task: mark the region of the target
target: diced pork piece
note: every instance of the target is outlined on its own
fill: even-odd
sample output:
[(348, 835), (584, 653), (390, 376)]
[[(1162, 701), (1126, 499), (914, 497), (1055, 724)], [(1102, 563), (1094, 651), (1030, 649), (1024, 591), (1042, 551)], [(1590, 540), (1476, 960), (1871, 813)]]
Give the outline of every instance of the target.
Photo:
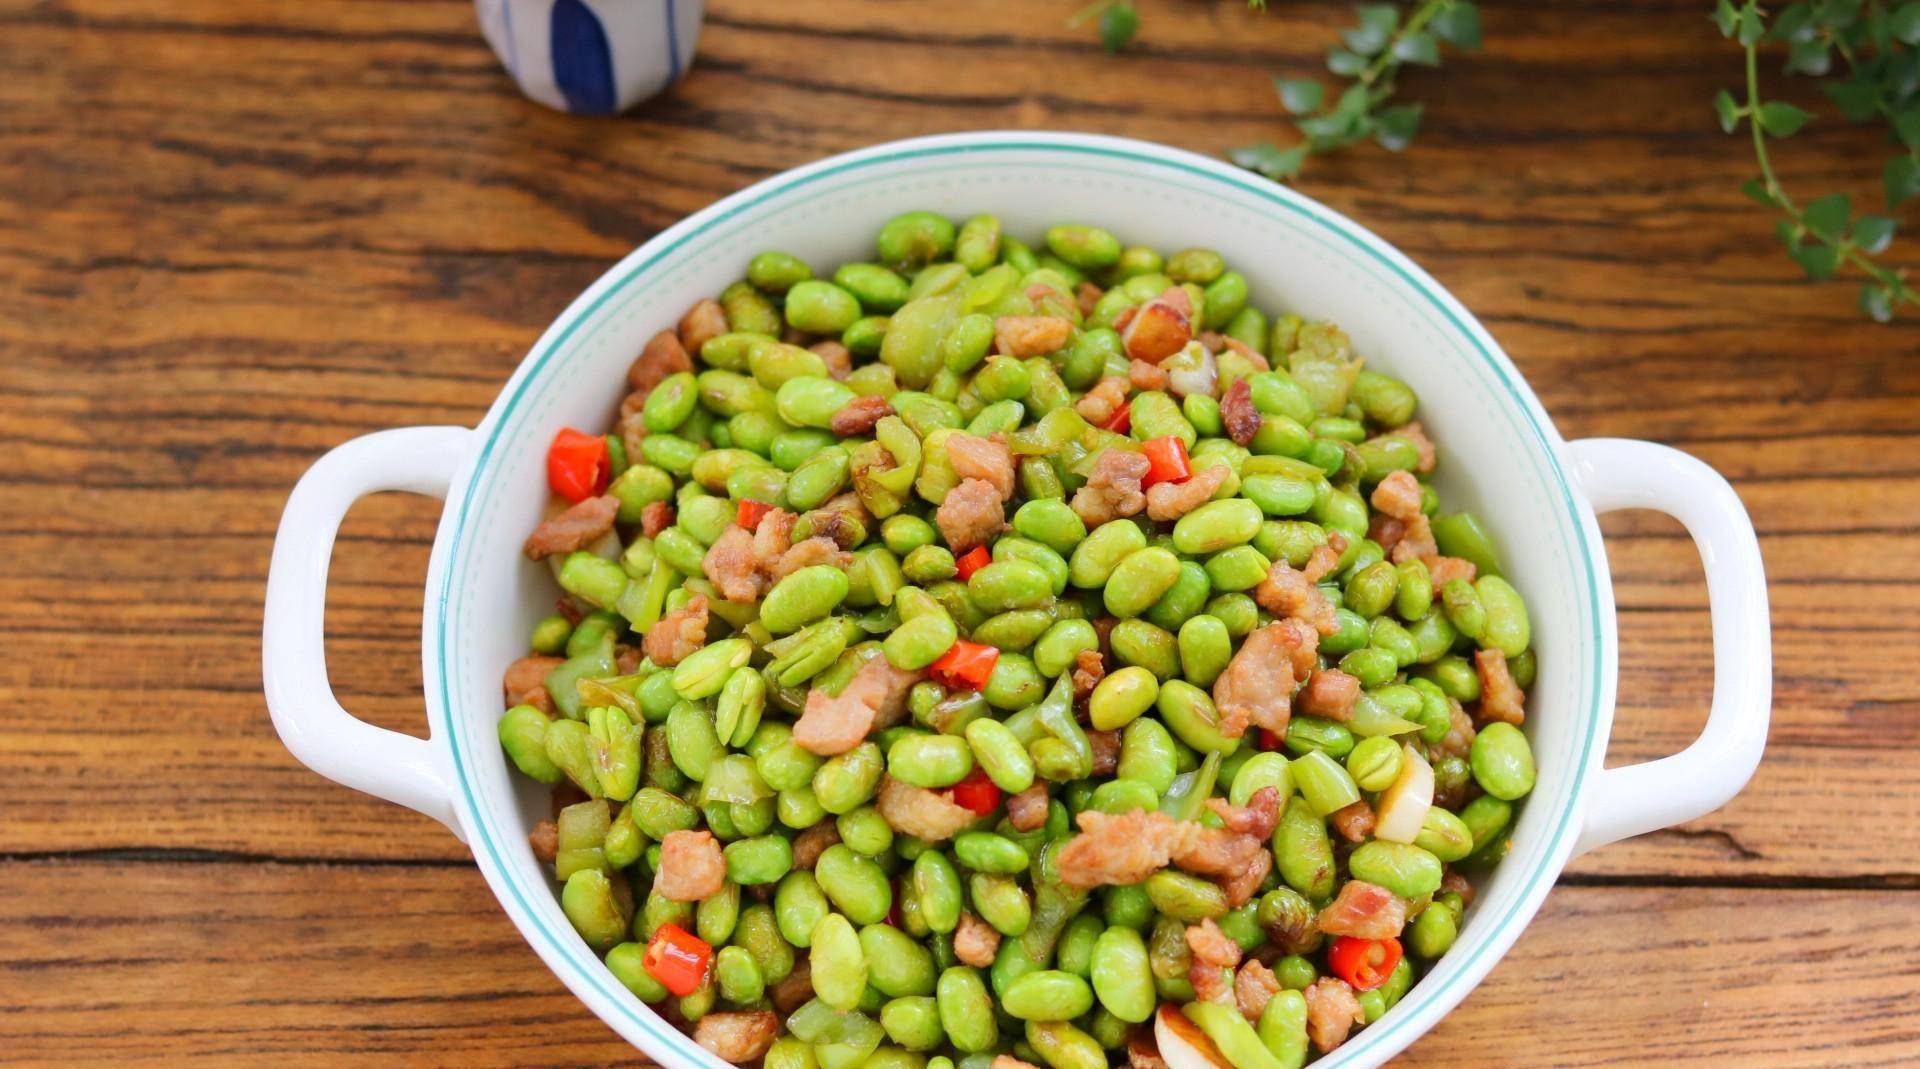
[(1473, 562), (1458, 557), (1435, 555), (1424, 559), (1432, 578), (1433, 587), (1437, 590), (1453, 579), (1471, 581), (1476, 577), (1477, 567)]
[(1234, 990), (1236, 1003), (1240, 1011), (1249, 1021), (1257, 1022), (1265, 1011), (1273, 996), (1283, 988), (1279, 980), (1268, 966), (1257, 960), (1248, 960), (1242, 964), (1235, 978)]
[(946, 439), (946, 448), (950, 462), (956, 474), (963, 480), (975, 479), (987, 482), (993, 486), (1003, 501), (1013, 496), (1015, 469), (1009, 449), (999, 437), (981, 437), (957, 431)]
[(896, 831), (929, 842), (940, 842), (951, 838), (975, 822), (980, 815), (952, 801), (949, 792), (937, 792), (907, 784), (883, 773), (876, 803), (879, 812)]
[(1021, 358), (1044, 355), (1055, 352), (1064, 347), (1071, 338), (1073, 325), (1071, 321), (1058, 316), (1006, 316), (995, 319), (995, 348), (998, 353)]
[(503, 678), (503, 689), (508, 707), (519, 704), (536, 704), (527, 697), (536, 691), (545, 696), (544, 684), (547, 675), (563, 663), (563, 658), (539, 655), (531, 655), (514, 661), (505, 672)]
[(1483, 721), (1499, 721), (1518, 726), (1525, 722), (1524, 693), (1511, 676), (1505, 656), (1499, 650), (1482, 649), (1475, 652), (1474, 661), (1481, 683), (1480, 716)]
[(822, 820), (803, 831), (794, 838), (792, 846), (792, 864), (795, 869), (810, 870), (814, 867), (819, 857), (828, 848), (841, 842), (836, 821), (830, 818)]
[(829, 565), (843, 570), (851, 564), (852, 555), (840, 547), (833, 539), (823, 536), (813, 536), (790, 547), (765, 572), (769, 584), (775, 583), (802, 568), (815, 565)]
[(644, 649), (648, 658), (661, 667), (672, 667), (705, 645), (709, 619), (709, 604), (705, 595), (695, 593), (683, 608), (667, 613), (649, 628), (644, 639)]
[(1364, 1024), (1365, 1017), (1355, 992), (1345, 981), (1331, 977), (1322, 977), (1303, 992), (1308, 1008), (1308, 1032), (1314, 1047), (1322, 1053), (1330, 1052), (1345, 1042), (1354, 1027)]
[(1290, 717), (1290, 698), (1294, 686), (1292, 654), (1288, 643), (1289, 631), (1280, 624), (1272, 624), (1250, 633), (1212, 688), (1214, 701), (1220, 713), (1222, 734), (1229, 722), (1238, 724), (1242, 731), (1249, 724), (1283, 734)]
[(1301, 572), (1296, 571), (1284, 560), (1274, 562), (1267, 578), (1255, 589), (1254, 596), (1256, 602), (1276, 617), (1301, 619), (1310, 624), (1323, 636), (1337, 634), (1340, 628), (1335, 609), (1322, 592)]
[(1328, 820), (1336, 832), (1349, 843), (1360, 844), (1373, 834), (1376, 823), (1376, 815), (1372, 807), (1363, 799), (1336, 811), (1328, 815)]
[(1146, 490), (1147, 512), (1151, 519), (1163, 522), (1172, 522), (1210, 500), (1231, 473), (1225, 464), (1216, 464), (1203, 468), (1182, 482), (1158, 482)]
[(551, 556), (587, 549), (612, 530), (618, 510), (618, 501), (611, 494), (581, 500), (558, 515), (539, 524), (524, 543), (523, 552), (531, 560), (539, 561)]
[(1073, 510), (1090, 529), (1115, 519), (1129, 517), (1139, 513), (1146, 507), (1146, 497), (1141, 488), (1141, 482), (1151, 468), (1144, 454), (1110, 448), (1101, 452), (1095, 461), (1086, 484), (1077, 491), (1071, 503)]
[(677, 324), (677, 334), (684, 351), (690, 354), (697, 354), (705, 342), (728, 331), (729, 325), (723, 309), (717, 301), (710, 299), (703, 299), (690, 308)]
[(551, 863), (557, 858), (557, 823), (549, 819), (540, 821), (529, 835), (529, 846), (536, 859), (544, 863)]
[(765, 584), (754, 551), (754, 537), (738, 525), (729, 525), (707, 551), (702, 560), (702, 570), (727, 602), (743, 603), (754, 601), (764, 592)]
[(1417, 513), (1404, 522), (1406, 530), (1389, 552), (1389, 559), (1396, 564), (1415, 559), (1424, 560), (1438, 555), (1438, 549), (1428, 517), (1423, 514)]
[(1327, 541), (1313, 549), (1301, 570), (1310, 581), (1316, 584), (1335, 570), (1341, 557), (1345, 552), (1349, 544), (1345, 534), (1337, 530), (1328, 531)]
[(1098, 427), (1104, 427), (1127, 401), (1128, 391), (1128, 380), (1118, 376), (1108, 376), (1101, 379), (1076, 402), (1075, 409), (1088, 423)]
[(964, 964), (983, 969), (990, 967), (993, 963), (1001, 942), (1001, 935), (997, 930), (970, 912), (963, 912), (953, 935), (953, 949), (955, 957)]
[(663, 501), (655, 501), (643, 506), (641, 517), (642, 534), (648, 538), (654, 538), (675, 523), (676, 515), (674, 508)]
[(846, 380), (851, 373), (853, 366), (851, 353), (844, 344), (830, 339), (819, 341), (806, 347), (820, 357), (827, 367), (829, 376), (840, 381)]
[(1050, 805), (1048, 790), (1045, 782), (1036, 782), (1024, 790), (1008, 796), (1006, 800), (1009, 823), (1018, 831), (1032, 831), (1044, 826), (1048, 818)]
[(897, 670), (882, 655), (868, 660), (836, 696), (819, 687), (810, 690), (804, 712), (794, 726), (792, 740), (796, 745), (818, 755), (829, 756), (843, 753), (860, 744), (870, 732), (897, 722), (905, 706), (906, 693), (920, 677), (920, 673)]
[(1137, 358), (1129, 362), (1128, 383), (1135, 391), (1167, 391), (1171, 384), (1169, 373), (1156, 364)]
[(763, 1056), (779, 1033), (780, 1018), (772, 1011), (758, 1010), (735, 1012), (711, 1012), (702, 1017), (694, 1027), (693, 1037), (697, 1043), (724, 1061), (742, 1066)]
[(1329, 935), (1379, 940), (1398, 937), (1405, 925), (1407, 911), (1405, 902), (1383, 887), (1362, 880), (1352, 879), (1342, 885), (1334, 901), (1319, 912), (1315, 923), (1321, 931)]
[(1370, 502), (1375, 509), (1391, 517), (1409, 522), (1413, 517), (1421, 514), (1422, 492), (1419, 482), (1411, 473), (1404, 471), (1395, 471), (1390, 473), (1376, 485), (1370, 496)]
[(868, 434), (881, 419), (894, 413), (894, 409), (885, 398), (874, 396), (857, 396), (831, 416), (830, 429), (832, 433), (843, 438)]
[(630, 366), (627, 375), (629, 389), (636, 392), (649, 392), (671, 374), (693, 370), (693, 364), (679, 337), (673, 331), (662, 331), (651, 338)]
[(655, 875), (653, 891), (670, 900), (684, 902), (699, 901), (722, 890), (726, 875), (726, 867), (720, 843), (709, 831), (680, 830), (670, 832), (662, 839), (659, 869)]
[(1337, 669), (1320, 669), (1313, 672), (1301, 697), (1301, 710), (1309, 715), (1342, 722), (1349, 720), (1362, 688), (1357, 678)]
[(966, 479), (949, 492), (935, 513), (935, 522), (953, 553), (959, 555), (991, 541), (1005, 526), (1003, 498), (995, 484), (979, 479)]
[(1137, 309), (1120, 330), (1123, 347), (1130, 358), (1157, 364), (1181, 350), (1193, 339), (1192, 301), (1184, 289), (1173, 286)]
[(1244, 446), (1250, 444), (1261, 427), (1262, 419), (1251, 398), (1250, 387), (1246, 379), (1236, 379), (1227, 389), (1221, 398), (1220, 411), (1223, 426), (1229, 438), (1237, 444)]
[(1076, 656), (1072, 674), (1072, 687), (1076, 701), (1084, 702), (1105, 676), (1104, 658), (1098, 649), (1080, 651)]

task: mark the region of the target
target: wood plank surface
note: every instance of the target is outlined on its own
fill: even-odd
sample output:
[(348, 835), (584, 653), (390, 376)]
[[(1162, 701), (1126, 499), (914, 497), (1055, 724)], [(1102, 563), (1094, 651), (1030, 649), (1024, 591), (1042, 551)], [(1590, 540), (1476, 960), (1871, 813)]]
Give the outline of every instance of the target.
[[(886, 0), (713, 0), (693, 71), (672, 93), (617, 121), (561, 117), (522, 100), (484, 47), (465, 0), (349, 0), (271, 5), (230, 0), (0, 0), (0, 632), (0, 932), (8, 1012), (0, 1014), (7, 1063), (577, 1065), (631, 1060), (520, 945), (451, 837), (431, 821), (319, 780), (274, 738), (258, 689), (260, 602), (274, 525), (291, 483), (324, 450), (358, 433), (413, 423), (474, 423), (542, 327), (620, 254), (690, 212), (769, 173), (877, 140), (963, 128), (1056, 128), (1128, 134), (1213, 154), (1256, 138), (1284, 138), (1268, 77), (1313, 74), (1349, 7), (1292, 1), (1256, 16), (1234, 0), (1144, 0), (1140, 45), (1116, 58), (1064, 21), (1080, 1), (989, 0), (945, 7)], [(1774, 614), (1776, 712), (1767, 758), (1748, 791), (1719, 814), (1584, 857), (1495, 979), (1403, 1060), (1408, 1065), (1885, 1065), (1920, 1058), (1911, 916), (1920, 903), (1920, 616), (1920, 327), (1867, 323), (1842, 288), (1803, 285), (1738, 187), (1752, 164), (1742, 143), (1717, 133), (1708, 100), (1740, 72), (1697, 3), (1487, 2), (1487, 51), (1404, 79), (1428, 110), (1418, 142), (1399, 157), (1368, 147), (1315, 164), (1299, 187), (1398, 244), (1483, 317), (1568, 436), (1648, 437), (1692, 451), (1733, 479), (1761, 532)], [(1621, 612), (1621, 706), (1609, 759), (1617, 764), (1677, 751), (1698, 731), (1712, 686), (1704, 591), (1693, 546), (1670, 519), (1625, 513), (1604, 521)], [(389, 495), (356, 506), (337, 549), (328, 612), (329, 655), (341, 700), (376, 724), (420, 730), (419, 611), (434, 505)], [(1883, 147), (1871, 132), (1818, 122), (1777, 161), (1790, 186), (1874, 196)]]

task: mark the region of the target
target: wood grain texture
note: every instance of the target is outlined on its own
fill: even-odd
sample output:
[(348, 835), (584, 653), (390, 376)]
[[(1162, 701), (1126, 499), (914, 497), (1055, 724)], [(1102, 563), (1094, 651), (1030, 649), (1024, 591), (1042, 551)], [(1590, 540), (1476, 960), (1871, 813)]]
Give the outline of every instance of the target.
[[(474, 423), (541, 328), (616, 257), (688, 213), (771, 172), (881, 139), (959, 129), (1060, 128), (1129, 134), (1210, 153), (1282, 133), (1268, 76), (1310, 74), (1349, 10), (1341, 3), (1287, 3), (1260, 17), (1233, 0), (1145, 0), (1141, 45), (1110, 59), (1060, 4), (983, 0), (952, 10), (897, 0), (714, 0), (693, 73), (667, 96), (620, 120), (571, 120), (523, 101), (483, 47), (465, 0), (360, 0), (273, 6), (236, 0), (0, 0), (0, 632), (0, 931), (10, 1010), (0, 1020), (10, 1065), (115, 1060), (166, 1064), (575, 1065), (631, 1059), (522, 948), (451, 837), (430, 821), (326, 783), (297, 766), (273, 736), (258, 690), (260, 603), (273, 528), (289, 487), (320, 452), (358, 433), (411, 423)], [(1404, 83), (1428, 108), (1419, 142), (1401, 157), (1366, 148), (1316, 164), (1300, 187), (1407, 250), (1478, 313), (1513, 356), (1565, 434), (1646, 437), (1690, 450), (1733, 478), (1762, 534), (1774, 611), (1776, 714), (1767, 760), (1747, 792), (1719, 814), (1585, 857), (1492, 982), (1408, 1056), (1406, 1064), (1882, 1065), (1917, 1057), (1911, 915), (1920, 902), (1920, 620), (1920, 331), (1864, 322), (1842, 288), (1803, 285), (1737, 187), (1751, 164), (1740, 142), (1717, 134), (1707, 102), (1738, 66), (1694, 2), (1486, 4), (1487, 51)], [(1711, 685), (1704, 591), (1693, 547), (1670, 519), (1627, 513), (1604, 521), (1620, 605), (1623, 663), (1612, 763), (1669, 754), (1699, 731)], [(395, 495), (361, 502), (342, 531), (328, 607), (329, 654), (341, 700), (374, 723), (419, 731), (418, 622), (434, 505)], [(1778, 162), (1790, 186), (1873, 192), (1884, 147), (1869, 133), (1816, 122)]]

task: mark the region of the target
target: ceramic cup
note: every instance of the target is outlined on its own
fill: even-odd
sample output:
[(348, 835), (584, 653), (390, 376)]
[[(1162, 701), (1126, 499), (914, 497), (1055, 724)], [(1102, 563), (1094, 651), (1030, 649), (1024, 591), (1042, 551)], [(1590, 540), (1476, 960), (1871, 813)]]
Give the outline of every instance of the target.
[(700, 31), (704, 0), (475, 0), (481, 26), (489, 45), (526, 96), (553, 109), (584, 115), (612, 115), (659, 93), (676, 81), (690, 64)]
[[(750, 256), (763, 249), (786, 249), (819, 266), (872, 257), (873, 234), (889, 216), (926, 208), (957, 218), (988, 211), (1029, 240), (1060, 220), (1097, 224), (1160, 250), (1212, 246), (1248, 278), (1256, 306), (1338, 321), (1370, 364), (1411, 383), (1443, 458), (1435, 477), (1445, 501), (1475, 510), (1501, 543), (1506, 574), (1529, 600), (1538, 667), (1525, 727), (1538, 763), (1537, 787), (1521, 809), (1507, 857), (1483, 883), (1456, 944), (1396, 1007), (1316, 1065), (1326, 1069), (1372, 1069), (1399, 1052), (1459, 1003), (1520, 935), (1569, 859), (1584, 850), (1707, 814), (1734, 796), (1758, 765), (1771, 702), (1766, 584), (1753, 528), (1733, 489), (1700, 461), (1661, 445), (1610, 438), (1566, 442), (1490, 334), (1429, 276), (1376, 236), (1312, 200), (1218, 161), (1138, 141), (1067, 134), (983, 132), (892, 143), (819, 162), (767, 179), (688, 218), (629, 255), (580, 296), (539, 339), (478, 427), (415, 427), (356, 438), (321, 458), (293, 491), (280, 530), (269, 577), (264, 648), (266, 691), (277, 729), (294, 754), (322, 775), (434, 816), (469, 843), (488, 884), (535, 951), (599, 1017), (668, 1069), (721, 1065), (623, 988), (572, 929), (559, 908), (550, 869), (533, 858), (526, 834), (548, 811), (547, 790), (513, 772), (496, 739), (503, 669), (526, 651), (528, 628), (553, 608), (553, 577), (519, 552), (548, 499), (543, 456), (557, 429), (606, 427), (623, 392), (625, 371), (648, 337), (740, 276)], [(1615, 769), (1602, 765), (1614, 712), (1618, 648), (1612, 587), (1596, 514), (1626, 507), (1669, 512), (1689, 529), (1703, 557), (1713, 633), (1714, 699), (1702, 737), (1676, 756)], [(321, 641), (327, 567), (339, 521), (358, 496), (395, 488), (446, 499), (428, 570), (422, 638), (429, 740), (397, 734), (354, 719), (331, 696)]]

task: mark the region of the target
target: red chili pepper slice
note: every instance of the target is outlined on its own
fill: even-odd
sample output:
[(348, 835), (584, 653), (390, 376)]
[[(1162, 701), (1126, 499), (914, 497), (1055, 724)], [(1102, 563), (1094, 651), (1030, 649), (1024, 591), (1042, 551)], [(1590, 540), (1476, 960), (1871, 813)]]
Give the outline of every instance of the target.
[(1130, 429), (1130, 402), (1124, 402), (1103, 425), (1104, 429), (1122, 434), (1128, 433)]
[(986, 546), (976, 546), (975, 548), (957, 558), (955, 562), (959, 579), (963, 582), (967, 581), (977, 571), (991, 562), (990, 554)]
[(754, 532), (762, 518), (774, 509), (774, 505), (745, 498), (738, 503), (736, 521), (739, 526), (750, 532)]
[(991, 675), (1001, 652), (996, 647), (960, 640), (930, 666), (930, 672), (935, 680), (949, 687), (977, 691), (982, 689)]
[(1143, 451), (1149, 463), (1149, 469), (1141, 484), (1143, 488), (1163, 482), (1180, 483), (1191, 477), (1192, 473), (1188, 452), (1183, 441), (1173, 435), (1150, 440), (1143, 444)]
[(1284, 738), (1282, 734), (1268, 729), (1262, 728), (1258, 737), (1259, 749), (1266, 751), (1272, 751), (1281, 749), (1284, 743)]
[(1402, 959), (1403, 951), (1398, 939), (1373, 940), (1342, 936), (1333, 941), (1328, 953), (1329, 965), (1334, 972), (1358, 991), (1374, 990), (1384, 984)]
[(976, 767), (968, 776), (951, 788), (952, 800), (957, 804), (977, 814), (984, 815), (991, 813), (1000, 803), (1003, 793), (991, 780), (983, 769)]
[(683, 997), (698, 989), (705, 980), (713, 954), (712, 947), (702, 939), (671, 923), (660, 926), (646, 950), (642, 962), (643, 968), (674, 995)]
[(554, 492), (574, 503), (599, 495), (609, 483), (611, 466), (606, 438), (596, 435), (589, 435), (571, 428), (564, 428), (555, 436), (547, 456), (547, 473), (550, 486)]

